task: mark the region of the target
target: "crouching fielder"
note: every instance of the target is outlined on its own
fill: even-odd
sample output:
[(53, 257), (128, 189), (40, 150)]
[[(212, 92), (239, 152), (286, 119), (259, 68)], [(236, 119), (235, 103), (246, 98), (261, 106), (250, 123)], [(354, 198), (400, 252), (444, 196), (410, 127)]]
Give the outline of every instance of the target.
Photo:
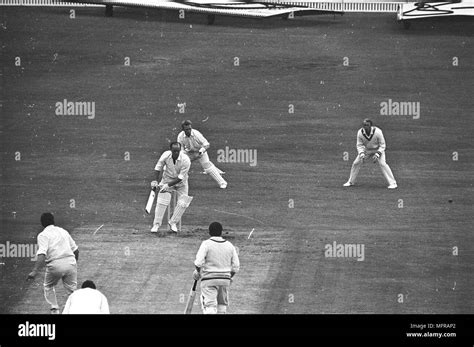
[(202, 242), (196, 256), (194, 264), (195, 268), (193, 275), (194, 280), (201, 280), (201, 301), (202, 309), (204, 314), (214, 314), (218, 313), (222, 314), (226, 313), (229, 302), (229, 290), (232, 278), (239, 270), (240, 266), (239, 258), (235, 247), (228, 241), (222, 238), (222, 225), (217, 222), (212, 222), (209, 227), (210, 238)]
[(192, 122), (189, 120), (184, 120), (181, 125), (182, 131), (178, 134), (177, 141), (181, 144), (184, 151), (192, 161), (197, 160), (198, 159), (205, 173), (208, 174), (216, 181), (220, 188), (224, 189), (227, 187), (227, 183), (221, 175), (225, 173), (218, 169), (209, 159), (207, 151), (210, 146), (209, 142), (206, 139), (199, 131), (192, 128)]
[(389, 190), (397, 188), (397, 183), (389, 166), (385, 160), (385, 154), (386, 144), (381, 128), (375, 127), (370, 119), (365, 119), (363, 122), (363, 127), (357, 132), (357, 147), (358, 155), (352, 165), (349, 180), (342, 186), (347, 187), (354, 185), (361, 166), (366, 158), (371, 157), (374, 163), (378, 163), (383, 175), (387, 182)]
[(151, 182), (151, 187), (159, 190), (155, 211), (153, 226), (150, 232), (157, 232), (162, 223), (165, 212), (171, 201), (171, 192), (176, 191), (178, 196), (177, 205), (172, 216), (168, 222), (172, 231), (177, 232), (177, 224), (181, 218), (185, 211), (192, 201), (193, 197), (188, 196), (188, 173), (190, 166), (190, 160), (185, 154), (181, 152), (181, 145), (177, 142), (170, 143), (170, 150), (165, 151), (159, 159), (155, 167), (155, 180)]

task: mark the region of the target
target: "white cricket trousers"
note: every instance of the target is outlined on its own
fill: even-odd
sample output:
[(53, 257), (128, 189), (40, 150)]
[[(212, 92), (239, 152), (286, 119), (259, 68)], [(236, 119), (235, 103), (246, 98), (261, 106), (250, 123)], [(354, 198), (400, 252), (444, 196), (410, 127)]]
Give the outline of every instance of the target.
[[(170, 196), (168, 201), (167, 199), (166, 204), (159, 203), (161, 202), (160, 195), (164, 193), (158, 193), (157, 203), (156, 204), (153, 225), (161, 226), (165, 212), (168, 207), (170, 203), (171, 198)], [(187, 196), (189, 190), (188, 181), (187, 179), (179, 183), (170, 188), (168, 192), (176, 191), (177, 195), (177, 201), (183, 196)], [(168, 182), (161, 180), (160, 185)], [(164, 194), (170, 194), (169, 192)]]
[[(364, 160), (360, 159), (359, 155), (357, 156), (352, 165), (349, 181), (354, 184), (356, 180), (361, 166), (364, 161), (368, 161), (372, 162), (373, 156), (377, 151), (365, 151), (366, 156)], [(385, 152), (383, 152), (378, 160), (379, 166), (382, 172), (385, 179), (389, 185), (396, 184), (396, 181), (390, 168), (385, 159)]]
[(230, 279), (214, 279), (202, 280), (201, 278), (201, 305), (203, 314), (225, 314), (229, 303), (229, 295)]
[(59, 307), (56, 296), (55, 287), (61, 279), (68, 296), (77, 289), (77, 265), (75, 257), (67, 257), (65, 258), (57, 259), (47, 263), (46, 268), (44, 282), (44, 294), (46, 301), (50, 304), (52, 309), (58, 309)]
[(208, 152), (204, 152), (201, 156), (199, 153), (193, 153), (185, 152), (188, 156), (192, 162), (196, 160), (198, 160), (200, 163), (205, 173), (210, 175), (216, 182), (219, 186), (223, 185), (227, 186), (227, 183), (223, 177), (221, 176), (224, 172), (217, 168), (209, 159)]

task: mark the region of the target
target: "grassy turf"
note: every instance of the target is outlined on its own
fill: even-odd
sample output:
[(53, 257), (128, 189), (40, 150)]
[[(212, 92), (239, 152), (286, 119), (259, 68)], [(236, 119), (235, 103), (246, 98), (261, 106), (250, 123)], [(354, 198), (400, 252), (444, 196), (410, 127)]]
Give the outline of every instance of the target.
[[(215, 26), (206, 26), (204, 16), (190, 15), (179, 21), (176, 13), (118, 8), (113, 18), (103, 18), (102, 9), (76, 9), (76, 19), (69, 19), (69, 8), (4, 8), (4, 34), (1, 140), (1, 242), (34, 243), (41, 213), (48, 210), (56, 214), (57, 224), (69, 230), (81, 249), (79, 282), (91, 278), (109, 299), (112, 313), (182, 313), (190, 286), (194, 255), (210, 221), (221, 220), (231, 241), (239, 248), (243, 268), (232, 285), (230, 313), (473, 313), (470, 277), (473, 271), (472, 234), (473, 180), (472, 61), (472, 22), (420, 22), (407, 32), (397, 25), (392, 14), (346, 14), (343, 18), (321, 17), (298, 18), (292, 21), (217, 18)], [(143, 213), (155, 162), (170, 140), (175, 140), (181, 120), (190, 118), (211, 143), (210, 159), (225, 172), (229, 185), (224, 192), (194, 163), (190, 177), (190, 195), (195, 197), (183, 219), (184, 231), (180, 236), (150, 235), (151, 218)], [(1, 312), (42, 313), (49, 310), (42, 296), (41, 277), (29, 286), (23, 281), (34, 263), (25, 258), (3, 258), (0, 273)], [(355, 152), (355, 134), (364, 117), (371, 117), (385, 132), (388, 159), (400, 188), (389, 192), (377, 165), (366, 164), (361, 170), (357, 187), (343, 189)], [(387, 100), (421, 102), (421, 117), (380, 115), (380, 103)], [(324, 246), (333, 242), (365, 245), (365, 260), (324, 257)], [(96, 117), (55, 115), (55, 104), (63, 100), (96, 102)], [(257, 150), (257, 165), (217, 162), (217, 150), (226, 148)], [(180, 113), (179, 103), (186, 103), (185, 113)], [(21, 66), (15, 66), (15, 57), (21, 57)], [(453, 66), (453, 57), (459, 58), (459, 66)]]

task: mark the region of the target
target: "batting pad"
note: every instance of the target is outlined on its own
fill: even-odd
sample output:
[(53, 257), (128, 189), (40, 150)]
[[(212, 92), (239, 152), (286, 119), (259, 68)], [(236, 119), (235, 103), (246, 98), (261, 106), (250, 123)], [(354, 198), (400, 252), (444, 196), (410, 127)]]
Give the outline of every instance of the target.
[(210, 168), (203, 170), (207, 173), (220, 185), (221, 185), (227, 182), (222, 178), (222, 177), (218, 169), (213, 164)]
[(181, 206), (186, 208), (189, 207), (190, 204), (193, 199), (193, 197), (189, 196), (182, 195), (178, 200), (177, 202), (177, 206)]
[(189, 196), (184, 196), (184, 195), (179, 198), (175, 209), (173, 215), (170, 220), (170, 222), (174, 223), (178, 223), (185, 211), (189, 206), (194, 197)]
[(203, 169), (206, 170), (210, 169), (213, 165), (210, 161), (206, 161), (208, 162), (202, 162), (201, 164)]
[(219, 305), (218, 303), (217, 308), (217, 314), (226, 314), (227, 310), (227, 306), (225, 305)]
[(157, 204), (159, 204), (167, 206), (170, 204), (171, 200), (171, 193), (167, 192), (163, 192), (165, 193), (158, 193), (157, 202)]
[(203, 168), (206, 174), (209, 170), (210, 169), (214, 167), (217, 171), (220, 174), (224, 174), (224, 172), (215, 166), (212, 162), (208, 161), (209, 162), (201, 163)]

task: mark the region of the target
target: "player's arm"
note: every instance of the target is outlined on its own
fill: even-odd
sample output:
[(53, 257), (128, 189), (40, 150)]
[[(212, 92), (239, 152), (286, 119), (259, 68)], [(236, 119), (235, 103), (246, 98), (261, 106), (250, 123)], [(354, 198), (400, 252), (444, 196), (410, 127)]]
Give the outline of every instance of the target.
[(158, 170), (155, 169), (154, 174), (154, 180), (158, 182), (161, 181), (162, 175), (162, 171)]
[(168, 187), (171, 187), (181, 182), (182, 180), (182, 178), (179, 178), (179, 177), (175, 179), (168, 183)]
[(207, 250), (206, 243), (202, 242), (198, 251), (196, 255), (195, 262), (194, 260), (195, 269), (193, 273), (193, 277), (196, 281), (197, 280), (199, 279), (201, 275), (200, 270), (201, 272), (201, 269), (205, 263), (206, 256), (207, 254)]
[(190, 150), (186, 148), (184, 142), (184, 138), (185, 134), (184, 131), (182, 131), (178, 134), (177, 138), (177, 142), (180, 143), (181, 147), (183, 151), (187, 152)]
[(202, 154), (205, 152), (210, 148), (210, 144), (204, 136), (200, 132), (195, 130), (195, 136), (199, 143), (200, 143), (201, 147), (199, 150), (199, 153)]
[(167, 190), (167, 188), (171, 187), (182, 181), (182, 179), (177, 178), (163, 185), (159, 185), (159, 182), (161, 182), (162, 176), (163, 175), (162, 171), (159, 171), (155, 170), (155, 180), (151, 182), (151, 187), (154, 188), (159, 188), (159, 191), (162, 192)]
[(376, 135), (377, 137), (379, 146), (376, 153), (375, 153), (373, 158), (374, 162), (377, 162), (380, 157), (385, 150), (386, 146), (384, 137), (382, 131), (379, 129), (377, 129)]
[(177, 178), (168, 185), (171, 186), (172, 186), (180, 182), (185, 178), (189, 171), (191, 164), (191, 162), (188, 156), (184, 155), (182, 155), (183, 161), (183, 165), (182, 165)]
[(378, 141), (379, 145), (378, 152), (380, 152), (380, 154), (384, 152), (386, 148), (386, 144), (383, 133), (379, 128), (378, 133)]
[(40, 269), (44, 266), (45, 262), (45, 254), (39, 254), (37, 255), (37, 259), (36, 261), (33, 269), (29, 274), (27, 278), (28, 280), (33, 279), (35, 278)]
[(359, 130), (358, 134), (357, 135), (357, 141), (356, 145), (358, 154), (359, 154), (365, 151), (365, 146), (363, 142), (363, 139), (362, 130)]
[(154, 189), (158, 188), (159, 183), (161, 180), (162, 172), (159, 170), (157, 170), (155, 169), (153, 174), (154, 178), (151, 182), (151, 188)]
[(33, 279), (34, 279), (37, 274), (42, 267), (44, 266), (45, 262), (46, 255), (48, 247), (48, 240), (44, 235), (40, 234), (37, 238), (38, 248), (37, 255), (37, 259), (35, 263), (34, 267), (27, 277), (28, 280)]
[[(159, 186), (159, 182), (161, 181), (162, 177), (162, 171), (159, 171), (155, 170), (155, 181), (152, 181), (151, 184), (152, 188), (155, 187), (161, 187), (160, 189), (160, 193), (163, 188), (163, 186)], [(177, 184), (182, 181), (182, 178), (177, 178), (165, 184), (166, 187), (164, 190), (169, 187), (171, 187)]]
[(78, 260), (79, 256), (79, 249), (75, 242), (72, 238), (68, 232), (68, 240), (70, 247), (74, 254), (76, 261)]
[(359, 130), (358, 134), (357, 135), (357, 141), (356, 146), (358, 154), (358, 156), (362, 159), (366, 158), (365, 157), (365, 146), (363, 140), (362, 130)]
[(233, 254), (231, 260), (231, 277), (233, 277), (240, 269), (240, 262), (239, 257), (237, 251), (235, 247), (233, 247)]
[(160, 182), (162, 178), (163, 170), (165, 166), (165, 160), (167, 156), (167, 152), (164, 152), (160, 157), (154, 169), (154, 179), (151, 183), (151, 187), (153, 188), (157, 188), (158, 186), (158, 182)]
[(189, 170), (190, 166), (190, 161), (187, 155), (182, 155), (182, 158), (184, 158), (184, 162), (187, 163), (188, 163), (188, 165), (184, 164), (181, 168), (180, 172), (178, 173), (178, 177), (174, 179), (168, 183), (168, 187), (171, 187), (179, 183), (184, 179), (185, 175)]

